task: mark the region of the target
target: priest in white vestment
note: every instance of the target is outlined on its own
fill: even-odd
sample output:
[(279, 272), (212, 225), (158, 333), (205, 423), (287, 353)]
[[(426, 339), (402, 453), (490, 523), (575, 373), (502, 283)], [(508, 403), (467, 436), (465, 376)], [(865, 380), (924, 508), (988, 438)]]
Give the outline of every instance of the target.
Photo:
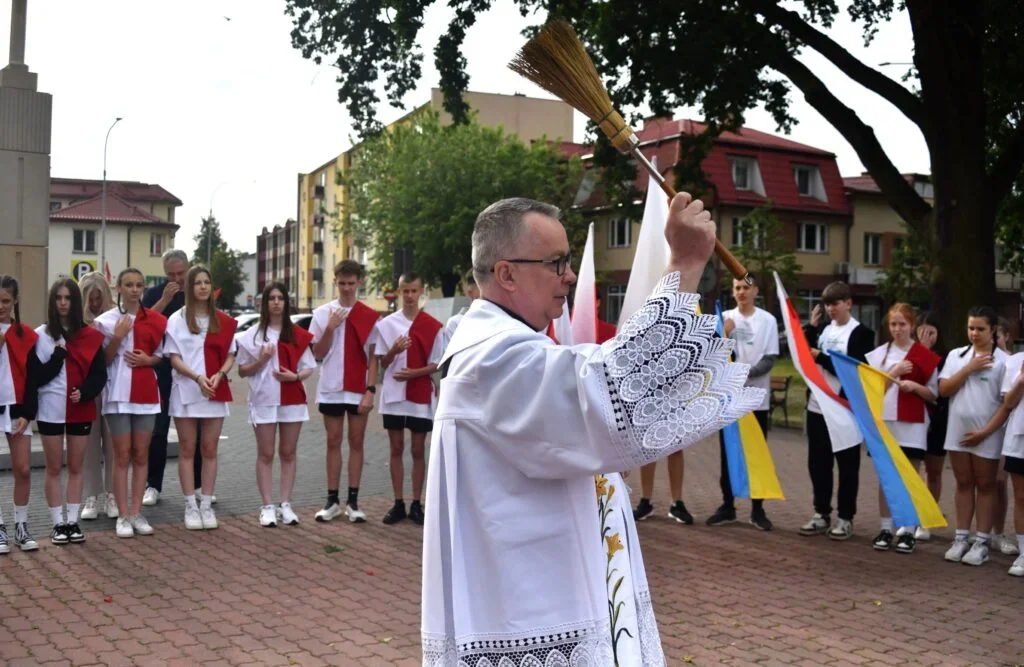
[(606, 583), (609, 555), (622, 545), (602, 534), (599, 484), (595, 494), (595, 474), (635, 469), (708, 436), (760, 405), (762, 390), (743, 387), (748, 367), (728, 361), (733, 341), (715, 337), (715, 317), (697, 315), (696, 284), (714, 248), (715, 227), (700, 201), (681, 193), (673, 200), (665, 232), (672, 256), (664, 279), (642, 308), (621, 327), (617, 337), (601, 345), (558, 346), (542, 332), (561, 313), (575, 276), (569, 265), (569, 244), (556, 207), (521, 198), (498, 201), (478, 216), (473, 235), (473, 267), (481, 293), (461, 321), (442, 359), (442, 391), (435, 417), (426, 493), (422, 602), (423, 665), (434, 667), (598, 667), (665, 664), (648, 595), (636, 612), (638, 650), (618, 655), (617, 644), (623, 636)]

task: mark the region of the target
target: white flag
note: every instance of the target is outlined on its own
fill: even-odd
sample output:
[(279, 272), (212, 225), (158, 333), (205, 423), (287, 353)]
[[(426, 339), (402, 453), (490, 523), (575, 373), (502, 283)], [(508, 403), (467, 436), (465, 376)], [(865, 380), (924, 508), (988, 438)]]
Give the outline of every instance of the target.
[(596, 276), (594, 261), (594, 223), (590, 223), (576, 284), (574, 302), (574, 306), (571, 322), (572, 340), (574, 344), (597, 342)]
[(645, 302), (663, 276), (670, 260), (670, 251), (665, 236), (665, 232), (669, 210), (668, 198), (653, 177), (650, 177), (647, 190), (644, 213), (637, 241), (635, 254), (626, 293), (618, 322), (620, 328)]

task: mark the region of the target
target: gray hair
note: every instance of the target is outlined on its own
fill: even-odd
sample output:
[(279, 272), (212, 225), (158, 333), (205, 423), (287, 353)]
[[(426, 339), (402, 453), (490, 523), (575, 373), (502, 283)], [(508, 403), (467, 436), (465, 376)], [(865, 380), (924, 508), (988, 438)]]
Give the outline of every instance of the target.
[(527, 198), (517, 197), (504, 199), (492, 204), (480, 213), (476, 219), (472, 236), (472, 256), (473, 274), (478, 284), (485, 284), (491, 280), (491, 271), (497, 262), (508, 257), (508, 253), (518, 248), (526, 228), (523, 221), (528, 213), (537, 213), (558, 219), (561, 213), (559, 207)]
[(169, 249), (163, 253), (162, 260), (163, 266), (170, 261), (177, 260), (181, 261), (187, 265), (189, 262), (187, 254), (183, 250), (177, 249)]

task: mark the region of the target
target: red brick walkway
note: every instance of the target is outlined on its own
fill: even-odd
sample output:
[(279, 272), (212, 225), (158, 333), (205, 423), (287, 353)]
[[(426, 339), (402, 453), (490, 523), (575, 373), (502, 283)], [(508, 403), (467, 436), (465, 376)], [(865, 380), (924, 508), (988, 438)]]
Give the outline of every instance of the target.
[[(420, 528), (407, 524), (386, 528), (378, 519), (390, 503), (383, 497), (364, 502), (372, 522), (357, 527), (341, 521), (322, 526), (311, 521), (312, 507), (303, 510), (303, 526), (260, 529), (253, 514), (223, 518), (219, 531), (189, 533), (177, 522), (157, 525), (154, 537), (119, 541), (110, 531), (90, 532), (86, 545), (57, 548), (46, 543), (38, 553), (0, 556), (0, 664), (32, 664), (419, 665)], [(800, 434), (774, 431), (771, 442), (789, 500), (767, 505), (778, 529), (765, 534), (743, 524), (711, 529), (701, 523), (717, 504), (717, 448), (711, 442), (687, 453), (685, 497), (699, 524), (690, 528), (656, 517), (639, 527), (663, 639), (670, 664), (837, 664), (1008, 665), (1024, 663), (1024, 582), (1005, 575), (1011, 559), (999, 555), (981, 569), (942, 562), (945, 538), (924, 545), (912, 556), (873, 552), (868, 543), (877, 528), (874, 476), (865, 457), (857, 536), (847, 544), (797, 536), (796, 529), (810, 511)], [(668, 508), (662, 479), (656, 497), (659, 517)]]

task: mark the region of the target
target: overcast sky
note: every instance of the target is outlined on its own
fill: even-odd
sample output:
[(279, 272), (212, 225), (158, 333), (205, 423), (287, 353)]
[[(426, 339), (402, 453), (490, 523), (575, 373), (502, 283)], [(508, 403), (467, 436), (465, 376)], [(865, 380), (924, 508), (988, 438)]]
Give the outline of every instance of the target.
[[(104, 135), (116, 116), (125, 118), (110, 134), (107, 165), (109, 178), (158, 183), (185, 202), (177, 213), (179, 247), (191, 251), (201, 216), (212, 207), (231, 246), (254, 252), (258, 230), (296, 216), (296, 174), (310, 171), (351, 146), (352, 125), (338, 99), (333, 69), (304, 60), (290, 45), (290, 22), (281, 0), (197, 0), (149, 2), (134, 0), (29, 0), (26, 63), (39, 77), (39, 90), (53, 95), (52, 176), (100, 179), (102, 172)], [(523, 41), (519, 31), (532, 21), (521, 17), (512, 0), (495, 0), (496, 7), (480, 18), (468, 34), (465, 48), (472, 90), (548, 96), (505, 67)], [(924, 140), (917, 128), (886, 103), (854, 84), (814, 54), (802, 59), (872, 127), (899, 169), (928, 173), (929, 163)], [(872, 67), (882, 62), (908, 63), (913, 56), (909, 21), (904, 13), (882, 30), (870, 49), (863, 48), (859, 28), (841, 19), (830, 34)], [(842, 175), (858, 175), (863, 168), (852, 148), (796, 94), (791, 111), (798, 121), (791, 138), (836, 153)], [(451, 13), (440, 1), (428, 13), (421, 40), (425, 52), (424, 77), (405, 102), (410, 107), (423, 103), (438, 79), (431, 52)], [(8, 55), (10, 0), (0, 4), (0, 58)], [(749, 113), (748, 126), (774, 133), (774, 124), (763, 110)], [(385, 122), (404, 113), (385, 105), (380, 115)], [(908, 68), (896, 65), (880, 69), (897, 79)], [(577, 115), (576, 141), (583, 140), (583, 118)], [(682, 109), (677, 114), (699, 119), (699, 111)]]

